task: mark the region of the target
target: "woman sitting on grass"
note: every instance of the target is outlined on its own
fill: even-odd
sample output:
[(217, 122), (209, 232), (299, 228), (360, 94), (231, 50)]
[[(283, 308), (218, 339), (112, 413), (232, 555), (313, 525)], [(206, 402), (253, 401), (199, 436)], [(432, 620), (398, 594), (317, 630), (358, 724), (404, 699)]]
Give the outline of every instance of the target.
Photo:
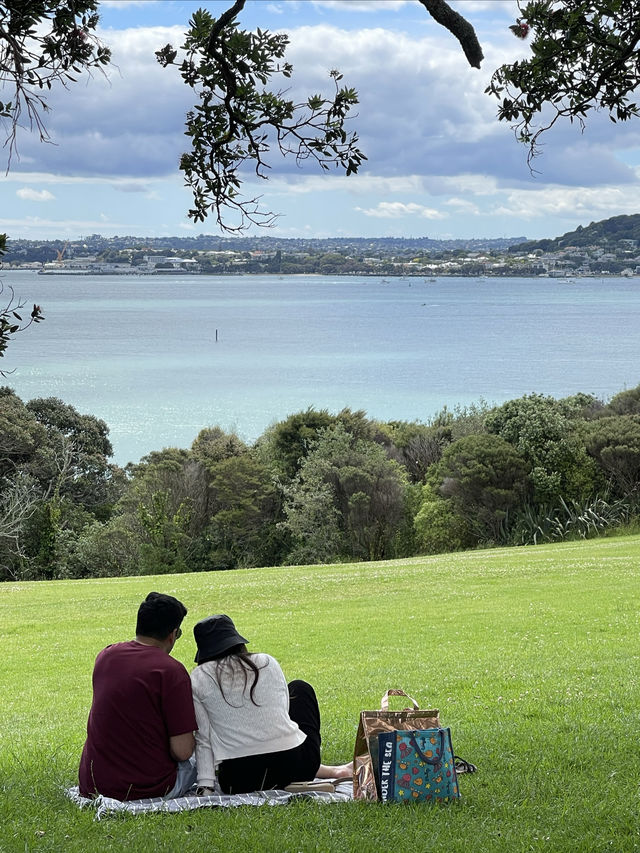
[(247, 640), (238, 633), (231, 618), (225, 615), (215, 615), (202, 620), (193, 627), (198, 651), (195, 660), (198, 665), (191, 674), (192, 689), (197, 722), (196, 745), (197, 783), (201, 794), (213, 793), (216, 767), (220, 786), (224, 793), (232, 794), (285, 787), (292, 783), (315, 779), (342, 779), (352, 776), (352, 764), (325, 767), (320, 760), (320, 715), (316, 695), (310, 684), (300, 679), (287, 683), (278, 663), (271, 655), (247, 652)]

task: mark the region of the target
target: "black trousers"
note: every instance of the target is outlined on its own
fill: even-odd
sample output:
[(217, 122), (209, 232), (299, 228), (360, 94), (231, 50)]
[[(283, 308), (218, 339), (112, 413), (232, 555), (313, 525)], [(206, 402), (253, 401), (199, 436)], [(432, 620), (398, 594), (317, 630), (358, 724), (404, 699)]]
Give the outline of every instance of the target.
[(293, 680), (288, 685), (290, 700), (289, 716), (306, 735), (305, 741), (294, 749), (225, 760), (219, 765), (218, 780), (224, 793), (231, 794), (285, 787), (292, 782), (310, 780), (314, 778), (321, 762), (320, 757), (321, 738), (320, 733), (320, 713), (317, 699), (313, 686), (302, 680)]

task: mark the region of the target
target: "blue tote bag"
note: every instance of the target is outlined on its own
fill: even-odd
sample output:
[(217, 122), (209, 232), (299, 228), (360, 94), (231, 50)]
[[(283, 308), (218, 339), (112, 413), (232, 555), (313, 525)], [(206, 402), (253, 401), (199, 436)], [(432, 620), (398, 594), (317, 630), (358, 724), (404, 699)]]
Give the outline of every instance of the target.
[(449, 802), (460, 798), (450, 731), (448, 727), (422, 730), (382, 732), (378, 734), (380, 799), (384, 802), (411, 802), (420, 801)]

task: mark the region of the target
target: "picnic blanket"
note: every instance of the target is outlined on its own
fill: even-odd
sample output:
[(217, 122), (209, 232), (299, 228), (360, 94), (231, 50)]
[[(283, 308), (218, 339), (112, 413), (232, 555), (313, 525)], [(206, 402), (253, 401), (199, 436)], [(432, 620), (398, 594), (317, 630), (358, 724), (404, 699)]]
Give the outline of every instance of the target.
[(122, 801), (100, 795), (94, 799), (82, 797), (77, 786), (65, 789), (64, 794), (79, 807), (95, 809), (95, 820), (100, 820), (106, 816), (122, 812), (134, 814), (157, 812), (173, 813), (201, 808), (250, 806), (277, 805), (285, 804), (295, 799), (310, 799), (320, 803), (344, 802), (353, 799), (353, 783), (348, 779), (337, 785), (334, 792), (314, 791), (291, 792), (283, 790), (268, 790), (242, 794), (228, 795), (221, 793), (205, 796), (198, 796), (194, 793), (174, 799), (167, 799), (160, 797), (127, 801)]

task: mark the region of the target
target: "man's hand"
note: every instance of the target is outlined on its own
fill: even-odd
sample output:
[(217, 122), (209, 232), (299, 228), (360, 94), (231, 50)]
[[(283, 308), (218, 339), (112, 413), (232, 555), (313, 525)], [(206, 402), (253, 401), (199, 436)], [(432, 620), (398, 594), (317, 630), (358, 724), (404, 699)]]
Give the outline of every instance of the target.
[(185, 761), (189, 759), (193, 753), (195, 746), (195, 739), (192, 731), (179, 735), (173, 736), (169, 738), (169, 751), (173, 759), (177, 761)]

